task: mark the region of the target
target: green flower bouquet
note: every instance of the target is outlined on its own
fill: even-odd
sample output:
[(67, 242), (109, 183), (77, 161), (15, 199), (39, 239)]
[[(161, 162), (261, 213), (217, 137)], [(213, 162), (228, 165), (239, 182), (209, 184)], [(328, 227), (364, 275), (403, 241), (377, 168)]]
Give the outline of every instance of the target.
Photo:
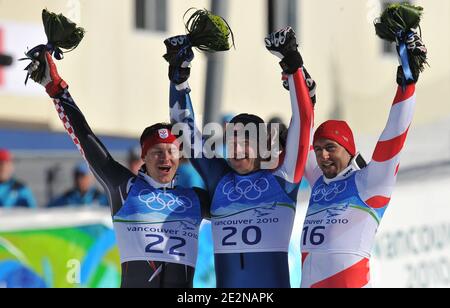
[(415, 6), (408, 3), (396, 3), (388, 6), (379, 18), (374, 21), (376, 33), (380, 38), (390, 42), (396, 42), (399, 53), (405, 73), (405, 78), (412, 78), (412, 76), (418, 76), (424, 69), (427, 59), (426, 53), (413, 53), (411, 49), (407, 48), (408, 41), (416, 34), (415, 29), (420, 27), (420, 23), (423, 12), (423, 8), (419, 6)]
[[(26, 53), (27, 57), (19, 60), (38, 60), (41, 64), (44, 60), (44, 50), (50, 52), (58, 61), (64, 58), (63, 54), (72, 51), (79, 45), (83, 38), (85, 33), (85, 30), (77, 25), (61, 14), (56, 14), (44, 9), (42, 12), (42, 19), (46, 35), (48, 41), (46, 45), (40, 45), (35, 47)], [(45, 66), (39, 66), (39, 68), (31, 73), (31, 75), (27, 75), (26, 84), (29, 77), (31, 77), (34, 81), (39, 82), (42, 80), (45, 72)], [(24, 69), (28, 70), (31, 64)], [(39, 53), (38, 57), (34, 56)], [(63, 53), (62, 49), (66, 50)]]
[[(192, 46), (202, 51), (209, 52), (213, 52), (226, 51), (230, 49), (234, 46), (234, 36), (232, 31), (225, 19), (217, 15), (215, 15), (205, 9), (197, 10), (190, 16), (185, 24), (187, 35)], [(185, 13), (184, 18), (189, 12), (193, 9), (190, 9)]]

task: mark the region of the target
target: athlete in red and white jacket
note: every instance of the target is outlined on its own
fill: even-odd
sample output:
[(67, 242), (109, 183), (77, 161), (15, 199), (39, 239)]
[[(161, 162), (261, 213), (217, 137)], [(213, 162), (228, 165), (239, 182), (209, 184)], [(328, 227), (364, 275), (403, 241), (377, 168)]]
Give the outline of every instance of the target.
[[(413, 117), (416, 98), (415, 93), (415, 86), (418, 76), (414, 76), (414, 81), (406, 82), (401, 65), (399, 66), (397, 81), (399, 85), (390, 113), (387, 124), (377, 144), (371, 160), (367, 165), (362, 157), (357, 153), (352, 132), (346, 122), (333, 120), (323, 123), (315, 132), (305, 174), (312, 187), (312, 191), (301, 238), (302, 262), (302, 280), (301, 287), (312, 288), (357, 288), (370, 286), (370, 276), (369, 261), (376, 233), (380, 222), (390, 201), (399, 168), (400, 157)], [(408, 47), (419, 53), (426, 55), (427, 50), (416, 34), (413, 41)]]

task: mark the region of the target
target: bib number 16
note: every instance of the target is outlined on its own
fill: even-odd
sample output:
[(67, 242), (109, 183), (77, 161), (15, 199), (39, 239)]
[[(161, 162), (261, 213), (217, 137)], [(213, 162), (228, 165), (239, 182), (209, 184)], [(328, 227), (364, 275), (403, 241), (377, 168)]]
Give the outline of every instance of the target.
[(326, 229), (325, 228), (324, 226), (318, 226), (310, 229), (310, 227), (305, 227), (303, 230), (303, 245), (307, 246), (307, 242), (309, 239), (309, 241), (312, 245), (317, 246), (323, 243), (325, 239), (325, 235), (321, 232)]

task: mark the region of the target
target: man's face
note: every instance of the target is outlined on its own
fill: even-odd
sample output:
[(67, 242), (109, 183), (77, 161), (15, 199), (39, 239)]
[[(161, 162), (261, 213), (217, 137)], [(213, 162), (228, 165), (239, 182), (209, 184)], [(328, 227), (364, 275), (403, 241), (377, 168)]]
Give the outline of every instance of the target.
[(92, 175), (88, 173), (89, 174), (76, 174), (75, 177), (76, 187), (83, 193), (87, 192), (93, 184), (93, 179)]
[(239, 174), (244, 175), (257, 170), (259, 167), (260, 162), (257, 157), (257, 153), (256, 144), (253, 144), (247, 139), (240, 138), (235, 136), (233, 141), (227, 144), (228, 148), (228, 152), (233, 154), (232, 158), (229, 158), (229, 163), (232, 169)]
[(13, 162), (11, 161), (0, 161), (0, 182), (4, 182), (8, 181), (11, 177), (13, 173), (14, 168), (13, 166)]
[(179, 165), (180, 156), (180, 152), (177, 146), (173, 144), (164, 144), (160, 143), (162, 144), (157, 144), (148, 150), (144, 160), (148, 173), (153, 179), (162, 184), (166, 184), (170, 183), (173, 179), (175, 175)]
[(351, 160), (351, 156), (346, 149), (336, 142), (329, 139), (319, 138), (314, 144), (314, 149), (318, 165), (326, 178), (331, 179), (335, 177), (343, 170), (348, 166)]

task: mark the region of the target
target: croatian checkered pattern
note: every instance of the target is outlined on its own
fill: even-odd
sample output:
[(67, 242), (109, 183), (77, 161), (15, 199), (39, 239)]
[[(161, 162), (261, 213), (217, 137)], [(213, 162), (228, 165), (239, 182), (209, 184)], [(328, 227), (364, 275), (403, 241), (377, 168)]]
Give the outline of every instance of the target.
[[(53, 100), (55, 107), (67, 133), (68, 133), (75, 145), (80, 152), (84, 159), (85, 156), (79, 140), (76, 136), (73, 128), (71, 124), (69, 119), (66, 114), (64, 108), (61, 103), (60, 99), (53, 99)], [(68, 96), (66, 92), (65, 91), (61, 98), (73, 103), (74, 103), (72, 99)]]

